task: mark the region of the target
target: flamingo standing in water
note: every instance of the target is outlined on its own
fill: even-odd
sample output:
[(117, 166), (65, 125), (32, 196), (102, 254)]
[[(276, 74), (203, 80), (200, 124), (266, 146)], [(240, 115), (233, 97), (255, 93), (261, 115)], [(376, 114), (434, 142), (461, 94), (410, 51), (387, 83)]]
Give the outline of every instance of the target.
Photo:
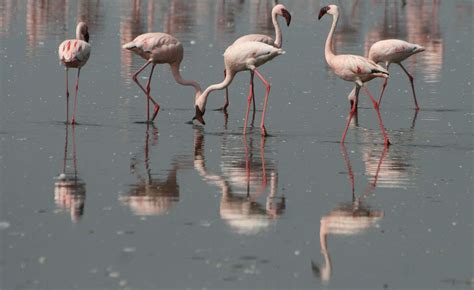
[[(220, 83), (211, 85), (205, 89), (205, 91), (196, 98), (195, 105), (196, 113), (193, 119), (197, 120), (205, 126), (205, 123), (203, 117), (205, 110), (207, 99), (211, 91), (221, 90), (229, 86), (237, 73), (241, 71), (249, 70), (257, 75), (264, 84), (266, 88), (266, 91), (261, 121), (261, 134), (264, 136), (268, 136), (264, 125), (264, 121), (270, 88), (270, 85), (256, 68), (271, 60), (277, 56), (285, 53), (282, 49), (260, 42), (251, 41), (233, 44), (227, 48), (224, 54), (225, 70), (226, 71), (224, 80)], [(244, 134), (246, 134), (246, 128), (250, 106), (253, 96), (253, 85), (251, 81), (247, 102), (248, 104), (245, 120), (244, 129)]]
[[(186, 80), (182, 78), (179, 69), (183, 56), (183, 47), (179, 40), (169, 34), (163, 33), (146, 33), (138, 36), (132, 41), (123, 45), (123, 48), (132, 51), (146, 60), (146, 62), (137, 72), (133, 74), (132, 78), (135, 82), (146, 95), (147, 97), (147, 122), (150, 122), (149, 109), (149, 102), (151, 101), (154, 105), (154, 112), (151, 121), (154, 121), (158, 113), (160, 107), (158, 103), (154, 100), (150, 94), (151, 89), (150, 86), (153, 72), (156, 65), (165, 63), (169, 64), (173, 75), (177, 83), (186, 86), (193, 86), (196, 92), (196, 98), (201, 92), (200, 84), (193, 80)], [(146, 87), (145, 89), (137, 79), (137, 77), (150, 63), (152, 66)]]
[[(335, 74), (344, 80), (353, 82), (356, 84), (354, 101), (351, 101), (352, 105), (348, 120), (340, 143), (344, 143), (345, 137), (351, 120), (357, 109), (357, 102), (360, 89), (365, 85), (363, 83), (376, 77), (388, 78), (389, 74), (387, 70), (368, 59), (361, 56), (353, 55), (336, 55), (332, 43), (334, 33), (339, 17), (338, 7), (335, 5), (330, 5), (322, 8), (319, 13), (318, 19), (321, 19), (325, 14), (329, 14), (333, 16), (333, 22), (325, 44), (325, 58), (328, 64)], [(380, 115), (378, 104), (368, 90), (365, 88), (367, 93), (371, 99), (375, 110), (376, 110), (381, 130), (384, 137), (384, 143), (387, 147), (390, 143)]]
[[(243, 43), (244, 42), (255, 41), (264, 43), (278, 48), (282, 48), (282, 33), (277, 17), (280, 16), (285, 18), (287, 26), (289, 26), (291, 22), (291, 15), (284, 5), (278, 4), (273, 7), (271, 15), (272, 17), (272, 21), (275, 31), (275, 40), (271, 36), (260, 34), (250, 34), (242, 36), (236, 40), (235, 40), (233, 44)], [(226, 87), (225, 96), (225, 101), (224, 106), (218, 109), (217, 110), (226, 112), (229, 105), (228, 92), (228, 87)], [(253, 87), (254, 72), (250, 71), (250, 78), (251, 86)], [(254, 97), (252, 98), (253, 104), (253, 111), (255, 114), (255, 101)], [(225, 76), (226, 71), (224, 71)]]
[(66, 120), (66, 124), (69, 120), (69, 101), (68, 78), (68, 72), (69, 68), (77, 68), (78, 70), (75, 90), (74, 107), (74, 111), (71, 123), (73, 124), (77, 123), (75, 118), (77, 107), (77, 100), (79, 80), (80, 72), (81, 68), (85, 65), (90, 55), (91, 47), (89, 43), (88, 44), (89, 38), (88, 28), (85, 22), (78, 22), (76, 29), (76, 39), (71, 39), (63, 41), (59, 46), (58, 51), (59, 58), (61, 63), (66, 67), (66, 95), (67, 101)]
[[(401, 63), (402, 61), (415, 54), (425, 51), (425, 48), (417, 44), (410, 43), (402, 40), (396, 39), (388, 39), (376, 42), (372, 45), (370, 49), (368, 58), (376, 63), (383, 62), (385, 63), (387, 70), (388, 70), (391, 63), (398, 64), (406, 74), (410, 81), (415, 104), (415, 108), (418, 112), (419, 106), (416, 97), (414, 85), (413, 81), (413, 77), (405, 68)], [(380, 107), (380, 104), (388, 81), (389, 80), (385, 79), (383, 85), (380, 97), (378, 103)]]

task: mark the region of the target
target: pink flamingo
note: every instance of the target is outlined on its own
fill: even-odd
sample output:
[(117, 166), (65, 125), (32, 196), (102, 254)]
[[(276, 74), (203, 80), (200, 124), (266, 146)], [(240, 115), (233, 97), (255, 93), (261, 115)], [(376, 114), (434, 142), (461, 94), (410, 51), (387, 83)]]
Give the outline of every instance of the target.
[[(338, 7), (335, 5), (331, 5), (321, 8), (318, 19), (321, 19), (325, 14), (329, 14), (333, 16), (333, 22), (325, 44), (325, 57), (328, 64), (335, 74), (344, 80), (355, 82), (356, 86), (355, 91), (355, 100), (352, 105), (348, 120), (340, 143), (344, 143), (345, 137), (351, 120), (357, 109), (357, 101), (360, 89), (364, 86), (364, 82), (376, 77), (388, 78), (389, 74), (387, 70), (368, 59), (361, 56), (353, 55), (336, 55), (332, 46), (333, 35), (338, 21), (339, 15)], [(381, 130), (384, 137), (384, 144), (389, 145), (390, 143), (383, 124), (379, 110), (378, 104), (368, 90), (365, 88), (367, 94), (368, 94), (372, 101), (377, 114)]]
[[(285, 18), (287, 26), (289, 26), (291, 22), (291, 15), (284, 5), (278, 4), (273, 7), (271, 15), (272, 17), (272, 21), (275, 31), (275, 40), (271, 36), (260, 34), (250, 34), (242, 36), (236, 40), (235, 40), (233, 44), (236, 44), (244, 42), (255, 41), (265, 43), (272, 46), (278, 48), (282, 48), (282, 32), (276, 16), (280, 16)], [(229, 105), (228, 89), (226, 86), (225, 97), (225, 101), (224, 106), (218, 109), (217, 110), (226, 112)], [(254, 73), (250, 70), (250, 81), (253, 87)], [(255, 112), (255, 100), (253, 96), (253, 112)], [(224, 74), (226, 73), (224, 70)]]
[(78, 22), (76, 29), (76, 39), (71, 39), (63, 41), (59, 46), (58, 51), (59, 58), (61, 62), (66, 68), (66, 95), (67, 101), (66, 120), (66, 124), (69, 119), (69, 101), (68, 78), (68, 72), (69, 68), (77, 68), (78, 70), (75, 90), (74, 107), (74, 111), (71, 123), (74, 124), (76, 123), (75, 117), (77, 108), (77, 100), (78, 90), (80, 71), (82, 66), (84, 66), (89, 58), (90, 54), (91, 47), (89, 43), (88, 44), (89, 38), (88, 28), (85, 22)]
[[(256, 68), (271, 60), (277, 56), (285, 53), (282, 49), (260, 42), (250, 41), (252, 42), (243, 42), (231, 45), (226, 50), (224, 54), (225, 70), (226, 71), (224, 80), (220, 83), (211, 85), (205, 89), (205, 91), (196, 98), (195, 105), (196, 113), (194, 118), (204, 125), (205, 123), (203, 117), (205, 110), (207, 99), (211, 91), (221, 90), (229, 86), (237, 73), (241, 71), (249, 70), (257, 75), (264, 84), (266, 88), (266, 91), (261, 121), (261, 132), (263, 136), (268, 136), (264, 125), (264, 121), (270, 88), (270, 85)], [(245, 119), (244, 130), (245, 135), (250, 106), (253, 96), (253, 85), (250, 81), (250, 89), (247, 101), (248, 105)]]
[[(402, 40), (396, 39), (389, 39), (376, 42), (372, 45), (370, 49), (368, 58), (376, 63), (383, 62), (385, 63), (387, 70), (388, 70), (391, 63), (394, 63), (399, 65), (408, 77), (410, 81), (416, 109), (418, 112), (419, 108), (418, 103), (416, 97), (414, 85), (413, 81), (413, 77), (404, 67), (401, 63), (402, 61), (415, 54), (425, 51), (425, 48), (417, 44), (410, 43)], [(380, 104), (388, 81), (389, 80), (385, 79), (383, 85), (380, 97), (378, 103), (380, 107)]]
[[(201, 92), (200, 84), (193, 80), (186, 80), (182, 78), (179, 69), (183, 56), (183, 47), (179, 40), (169, 34), (163, 33), (146, 33), (138, 36), (132, 41), (123, 45), (123, 48), (132, 51), (146, 60), (146, 62), (137, 72), (133, 74), (132, 78), (135, 82), (146, 95), (147, 97), (147, 122), (150, 122), (149, 109), (149, 102), (151, 101), (154, 105), (154, 112), (151, 121), (155, 119), (158, 113), (160, 107), (158, 103), (154, 100), (150, 94), (150, 87), (152, 76), (154, 69), (157, 64), (169, 64), (173, 75), (177, 83), (186, 86), (193, 86), (196, 92), (196, 98)], [(145, 89), (137, 79), (138, 74), (141, 73), (150, 63), (152, 66), (146, 87)]]

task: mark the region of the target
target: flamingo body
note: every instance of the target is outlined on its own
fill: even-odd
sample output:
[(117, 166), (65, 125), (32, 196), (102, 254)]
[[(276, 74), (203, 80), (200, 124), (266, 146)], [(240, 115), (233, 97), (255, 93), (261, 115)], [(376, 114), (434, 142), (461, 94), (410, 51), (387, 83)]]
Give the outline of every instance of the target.
[[(193, 86), (197, 97), (201, 92), (200, 84), (193, 80), (186, 80), (182, 78), (179, 69), (184, 54), (183, 47), (180, 41), (171, 35), (164, 33), (146, 33), (138, 36), (132, 41), (123, 45), (122, 48), (132, 51), (143, 58), (147, 61), (132, 77), (135, 82), (146, 95), (147, 99), (147, 122), (150, 122), (149, 109), (149, 102), (151, 101), (154, 105), (154, 112), (151, 121), (153, 121), (157, 115), (160, 107), (158, 103), (154, 100), (150, 94), (151, 90), (150, 86), (154, 69), (157, 64), (169, 64), (173, 75), (177, 83), (187, 86)], [(146, 88), (141, 85), (137, 77), (149, 64), (153, 64), (151, 69)]]
[(146, 60), (150, 60), (153, 64), (161, 64), (166, 63), (170, 64), (183, 61), (183, 48), (181, 43), (174, 37), (165, 33), (146, 33), (138, 36), (132, 41), (123, 45), (123, 48), (132, 51)]
[(417, 53), (421, 52), (426, 49), (422, 46), (397, 39), (388, 39), (376, 42), (370, 47), (368, 58), (373, 61), (377, 63), (382, 62), (388, 65), (391, 63), (399, 63), (411, 56)]

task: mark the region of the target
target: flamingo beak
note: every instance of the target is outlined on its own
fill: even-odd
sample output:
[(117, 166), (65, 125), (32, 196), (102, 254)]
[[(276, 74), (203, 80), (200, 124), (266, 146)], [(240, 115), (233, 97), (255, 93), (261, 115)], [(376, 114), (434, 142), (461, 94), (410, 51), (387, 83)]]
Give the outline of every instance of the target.
[(87, 31), (84, 36), (85, 41), (88, 42), (89, 42), (89, 34)]
[(285, 9), (283, 9), (282, 12), (283, 16), (286, 20), (287, 26), (289, 26), (291, 22), (291, 14)]
[(321, 8), (319, 13), (318, 20), (320, 20), (327, 12), (330, 8), (329, 6), (324, 6), (326, 7)]
[(196, 104), (195, 108), (196, 112), (195, 113), (195, 117), (194, 115), (193, 120), (197, 120), (198, 121), (202, 124), (205, 125), (205, 122), (203, 118), (204, 112), (200, 110), (198, 106)]

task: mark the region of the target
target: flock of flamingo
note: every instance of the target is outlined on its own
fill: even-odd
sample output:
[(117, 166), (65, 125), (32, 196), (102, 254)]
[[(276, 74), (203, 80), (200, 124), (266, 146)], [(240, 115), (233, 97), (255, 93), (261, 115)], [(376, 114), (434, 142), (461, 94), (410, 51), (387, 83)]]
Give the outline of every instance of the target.
[[(291, 15), (284, 5), (278, 3), (272, 10), (272, 19), (275, 30), (275, 37), (259, 34), (251, 34), (240, 37), (225, 50), (224, 57), (225, 68), (223, 81), (209, 86), (203, 92), (197, 81), (183, 79), (180, 73), (179, 68), (183, 58), (183, 47), (180, 41), (171, 35), (164, 33), (146, 33), (138, 36), (132, 41), (123, 45), (123, 49), (132, 51), (146, 60), (145, 64), (131, 77), (147, 97), (147, 122), (153, 122), (161, 108), (151, 95), (151, 81), (156, 64), (169, 64), (173, 75), (177, 83), (186, 86), (192, 86), (195, 90), (195, 115), (193, 119), (205, 125), (204, 116), (206, 109), (207, 98), (212, 91), (226, 89), (225, 102), (221, 110), (226, 111), (229, 104), (227, 89), (238, 72), (245, 71), (250, 71), (250, 84), (244, 128), (245, 135), (250, 107), (253, 100), (253, 109), (255, 114), (255, 106), (253, 82), (255, 75), (262, 81), (266, 89), (260, 126), (262, 135), (267, 137), (267, 131), (265, 127), (265, 117), (271, 85), (257, 68), (276, 57), (285, 53), (282, 49), (282, 32), (277, 19), (279, 15), (285, 19), (287, 26), (291, 24)], [(390, 142), (384, 127), (379, 108), (389, 77), (388, 69), (391, 63), (398, 64), (407, 75), (411, 85), (416, 110), (419, 110), (412, 76), (400, 62), (411, 56), (425, 50), (423, 46), (396, 39), (381, 40), (375, 43), (370, 48), (368, 57), (347, 54), (337, 55), (333, 47), (333, 38), (339, 17), (338, 5), (329, 5), (320, 9), (318, 20), (327, 14), (332, 15), (333, 19), (332, 25), (326, 40), (324, 54), (328, 65), (337, 76), (344, 80), (353, 82), (355, 86), (348, 97), (351, 105), (348, 119), (340, 143), (344, 143), (351, 120), (357, 110), (359, 92), (363, 86), (373, 104), (384, 139), (384, 145), (388, 146)], [(61, 63), (66, 67), (66, 95), (67, 103), (66, 118), (69, 123), (69, 103), (68, 72), (69, 68), (78, 68), (75, 90), (73, 117), (72, 115), (71, 124), (76, 124), (77, 99), (80, 71), (87, 61), (91, 52), (89, 41), (88, 27), (84, 22), (80, 22), (76, 29), (76, 39), (66, 40), (60, 44), (58, 52)], [(363, 84), (375, 78), (385, 78), (378, 102)], [(138, 80), (138, 75), (146, 69), (151, 63), (151, 68), (147, 83), (144, 87)], [(150, 101), (153, 105), (153, 114), (150, 119)], [(385, 68), (377, 63), (385, 63)]]

